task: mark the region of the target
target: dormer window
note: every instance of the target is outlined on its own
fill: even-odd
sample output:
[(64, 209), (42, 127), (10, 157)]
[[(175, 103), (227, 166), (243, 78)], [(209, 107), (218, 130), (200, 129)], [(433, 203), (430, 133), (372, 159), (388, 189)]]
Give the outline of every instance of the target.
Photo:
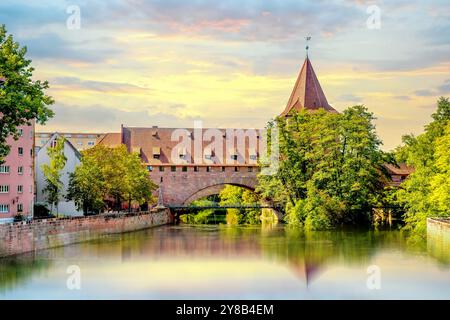
[(161, 148), (159, 147), (154, 147), (152, 148), (153, 158), (156, 159), (160, 159), (161, 152)]
[(236, 148), (231, 148), (229, 152), (230, 156), (231, 159), (233, 160), (237, 160), (238, 158), (238, 154)]
[(180, 159), (185, 159), (186, 155), (187, 155), (187, 151), (186, 147), (181, 147), (179, 148), (178, 149), (178, 154)]
[(205, 159), (210, 160), (211, 160), (213, 156), (213, 152), (211, 148), (206, 148), (204, 152)]

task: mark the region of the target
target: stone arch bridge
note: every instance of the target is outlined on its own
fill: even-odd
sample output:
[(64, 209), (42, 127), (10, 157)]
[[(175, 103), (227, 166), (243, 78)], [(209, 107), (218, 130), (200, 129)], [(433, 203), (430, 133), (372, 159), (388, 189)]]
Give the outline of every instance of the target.
[(159, 186), (158, 195), (158, 204), (166, 206), (181, 206), (188, 205), (194, 201), (212, 195), (219, 194), (222, 189), (227, 185), (232, 185), (242, 187), (254, 191), (257, 183), (258, 166), (221, 166), (213, 167), (197, 166), (195, 167), (184, 167), (185, 172), (181, 167), (177, 171), (167, 170), (154, 172), (150, 175), (153, 181)]

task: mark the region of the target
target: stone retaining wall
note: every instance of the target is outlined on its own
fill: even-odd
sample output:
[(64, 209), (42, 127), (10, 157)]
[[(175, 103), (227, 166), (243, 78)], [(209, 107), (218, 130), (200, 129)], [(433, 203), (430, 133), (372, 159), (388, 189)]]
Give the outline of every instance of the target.
[(450, 219), (427, 218), (427, 245), (429, 253), (443, 261), (450, 262)]
[(129, 232), (166, 224), (170, 223), (171, 219), (170, 211), (166, 209), (156, 211), (139, 213), (129, 213), (113, 214), (84, 217), (77, 217), (58, 219), (35, 220), (28, 222), (20, 222), (0, 225), (0, 257), (55, 247), (97, 239), (105, 235), (109, 234)]

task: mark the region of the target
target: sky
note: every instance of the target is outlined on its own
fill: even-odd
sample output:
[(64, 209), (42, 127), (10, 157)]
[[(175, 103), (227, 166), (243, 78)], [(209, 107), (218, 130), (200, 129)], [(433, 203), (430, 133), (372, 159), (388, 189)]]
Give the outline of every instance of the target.
[(376, 117), (377, 131), (384, 143), (383, 149), (389, 150), (400, 144), (402, 135), (410, 133), (420, 134), (434, 111), (439, 96), (450, 97), (450, 1), (375, 1), (231, 0), (227, 1), (177, 0), (146, 1), (142, 0), (52, 0), (0, 0), (0, 21), (21, 45), (26, 45), (35, 70), (34, 78), (49, 81), (50, 85), (48, 92), (56, 101), (53, 107), (56, 116), (37, 131), (82, 132), (119, 132), (121, 123), (127, 126), (193, 127), (194, 120), (202, 120), (205, 127), (263, 128), (270, 119), (283, 112), (305, 56), (305, 37), (310, 35), (309, 56), (329, 103), (339, 111), (357, 104), (364, 104)]

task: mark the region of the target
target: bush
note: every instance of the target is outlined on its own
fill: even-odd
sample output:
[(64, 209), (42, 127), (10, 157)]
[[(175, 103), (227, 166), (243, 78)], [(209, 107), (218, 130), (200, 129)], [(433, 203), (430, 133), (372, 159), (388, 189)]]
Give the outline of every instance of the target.
[(24, 216), (21, 214), (16, 214), (14, 217), (14, 222), (20, 222), (25, 220), (26, 219), (25, 216)]

